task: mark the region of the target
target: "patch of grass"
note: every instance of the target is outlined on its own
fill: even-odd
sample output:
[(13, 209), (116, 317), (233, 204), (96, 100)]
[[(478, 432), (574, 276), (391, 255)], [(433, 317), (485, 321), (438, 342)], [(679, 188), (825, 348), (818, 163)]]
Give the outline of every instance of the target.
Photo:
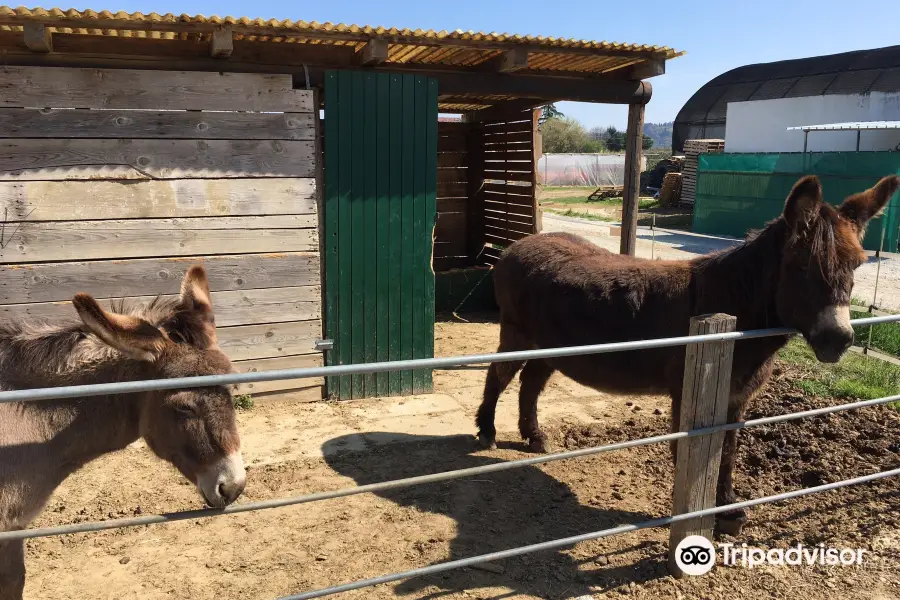
[[(871, 344), (871, 348), (891, 355), (900, 357), (900, 323), (882, 323), (880, 324), (854, 327), (856, 341), (856, 345), (868, 345), (870, 330), (872, 335)], [(865, 318), (871, 316), (868, 312), (851, 311), (851, 319)]]
[(240, 410), (248, 410), (252, 409), (254, 405), (254, 401), (251, 395), (247, 394), (241, 394), (243, 395), (238, 395), (233, 398), (233, 402), (235, 409)]
[(547, 211), (556, 214), (563, 216), (582, 219), (606, 222), (615, 222), (618, 220), (607, 216), (570, 209), (564, 210), (559, 210), (547, 209)]
[(586, 195), (592, 192), (596, 188), (592, 186), (544, 186), (542, 189), (549, 192), (564, 191), (582, 191), (586, 192)]
[[(661, 211), (656, 213), (656, 227), (660, 228), (678, 230), (690, 231), (692, 223), (692, 214), (689, 212), (669, 212)], [(650, 227), (653, 223), (652, 214), (644, 213), (639, 213), (638, 225)]]
[[(778, 353), (782, 360), (801, 366), (808, 372), (808, 376), (796, 383), (805, 392), (811, 395), (826, 397), (858, 399), (873, 399), (900, 393), (900, 367), (884, 361), (849, 352), (837, 364), (826, 364), (818, 362), (811, 348), (800, 338), (795, 338)], [(892, 407), (900, 409), (900, 403), (894, 403)]]

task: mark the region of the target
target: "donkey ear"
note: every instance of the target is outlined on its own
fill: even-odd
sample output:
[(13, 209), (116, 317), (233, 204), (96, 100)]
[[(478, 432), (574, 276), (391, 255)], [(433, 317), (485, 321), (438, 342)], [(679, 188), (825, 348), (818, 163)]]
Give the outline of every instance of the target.
[(818, 215), (822, 201), (822, 189), (819, 179), (815, 176), (807, 176), (800, 179), (793, 187), (787, 199), (784, 210), (784, 217), (793, 230), (800, 231), (807, 229)]
[(900, 186), (900, 177), (892, 175), (883, 178), (873, 187), (865, 191), (846, 198), (839, 208), (840, 215), (855, 224), (862, 238), (868, 221), (880, 214)]
[(85, 326), (108, 345), (132, 358), (145, 361), (154, 361), (159, 357), (167, 341), (165, 335), (157, 328), (146, 321), (137, 317), (107, 312), (102, 309), (92, 296), (80, 292), (73, 299), (74, 306)]
[(181, 285), (181, 301), (182, 305), (185, 309), (213, 313), (207, 276), (204, 268), (200, 265), (194, 265), (186, 272)]
[(166, 330), (177, 341), (182, 341), (201, 349), (205, 349), (217, 345), (215, 318), (212, 306), (207, 276), (203, 267), (198, 264), (188, 269), (182, 281), (180, 299), (179, 310), (165, 325)]

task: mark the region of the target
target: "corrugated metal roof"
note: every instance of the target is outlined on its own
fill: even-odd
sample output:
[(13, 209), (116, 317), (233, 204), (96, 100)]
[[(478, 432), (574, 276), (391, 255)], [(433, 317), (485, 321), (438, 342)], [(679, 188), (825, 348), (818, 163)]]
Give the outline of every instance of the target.
[(390, 44), (387, 63), (476, 67), (509, 49), (528, 48), (528, 70), (580, 73), (605, 73), (653, 59), (672, 59), (684, 54), (670, 47), (490, 32), (415, 30), (380, 26), (354, 25), (241, 17), (134, 13), (53, 8), (49, 9), (1, 6), (0, 11), (0, 31), (21, 31), (23, 22), (40, 22), (54, 33), (181, 40), (207, 40), (215, 29), (231, 28), (235, 40), (351, 46), (359, 52), (370, 39), (387, 39)]
[(851, 122), (827, 124), (787, 127), (787, 131), (839, 131), (844, 130), (848, 131), (869, 130), (887, 130), (900, 129), (900, 121), (871, 121), (867, 122)]

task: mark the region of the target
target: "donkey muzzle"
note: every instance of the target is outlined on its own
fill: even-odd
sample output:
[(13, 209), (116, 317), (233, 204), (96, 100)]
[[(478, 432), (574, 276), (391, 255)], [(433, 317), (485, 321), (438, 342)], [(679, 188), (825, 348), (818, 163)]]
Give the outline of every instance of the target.
[(222, 508), (234, 502), (242, 493), (246, 483), (246, 473), (240, 452), (236, 452), (221, 459), (202, 472), (199, 476), (197, 482), (197, 487), (208, 504), (214, 508)]
[(854, 338), (854, 332), (850, 322), (850, 315), (849, 306), (842, 306), (837, 305), (827, 307), (818, 314), (808, 337), (808, 342), (813, 349), (819, 362), (834, 363), (838, 362), (845, 351), (852, 345)]

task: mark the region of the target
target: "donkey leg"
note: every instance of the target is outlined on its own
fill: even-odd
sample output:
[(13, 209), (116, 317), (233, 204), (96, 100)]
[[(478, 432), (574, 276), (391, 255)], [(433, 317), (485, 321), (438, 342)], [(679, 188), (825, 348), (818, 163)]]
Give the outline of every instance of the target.
[[(495, 413), (498, 400), (500, 396), (510, 383), (524, 363), (520, 361), (511, 362), (493, 363), (489, 367), (485, 384), (483, 400), (477, 412), (476, 419), (479, 441), (484, 448), (495, 448), (496, 433), (495, 424)], [(501, 346), (500, 352), (504, 351)]]
[(549, 451), (549, 444), (547, 438), (540, 428), (537, 415), (537, 399), (555, 370), (544, 360), (528, 360), (520, 376), (521, 387), (519, 397), (519, 428), (522, 438), (528, 440), (530, 449), (535, 452), (545, 453)]
[(0, 543), (0, 600), (22, 600), (25, 581), (24, 540), (14, 540)]
[[(511, 361), (505, 362), (491, 363), (486, 377), (483, 400), (477, 412), (476, 421), (480, 443), (485, 448), (491, 448), (495, 446), (496, 433), (495, 426), (495, 415), (496, 407), (499, 397), (522, 367), (526, 361)], [(497, 352), (507, 352), (526, 349), (527, 345), (523, 341), (523, 337), (513, 323), (503, 321), (501, 316), (500, 341)]]
[[(738, 448), (738, 431), (725, 431), (717, 487), (717, 494), (716, 505), (721, 506), (736, 503), (736, 497), (733, 487), (733, 474)], [(738, 509), (717, 515), (716, 531), (737, 537), (740, 534), (747, 520), (746, 510)], [(742, 394), (732, 399), (728, 411), (727, 422), (732, 423), (743, 419), (745, 408), (750, 394)]]
[[(737, 431), (726, 431), (724, 437), (717, 492), (716, 506), (721, 506), (736, 503), (736, 497), (733, 487), (733, 472), (738, 445)], [(739, 536), (747, 520), (746, 510), (738, 509), (717, 515), (716, 528), (719, 532), (734, 536)]]

